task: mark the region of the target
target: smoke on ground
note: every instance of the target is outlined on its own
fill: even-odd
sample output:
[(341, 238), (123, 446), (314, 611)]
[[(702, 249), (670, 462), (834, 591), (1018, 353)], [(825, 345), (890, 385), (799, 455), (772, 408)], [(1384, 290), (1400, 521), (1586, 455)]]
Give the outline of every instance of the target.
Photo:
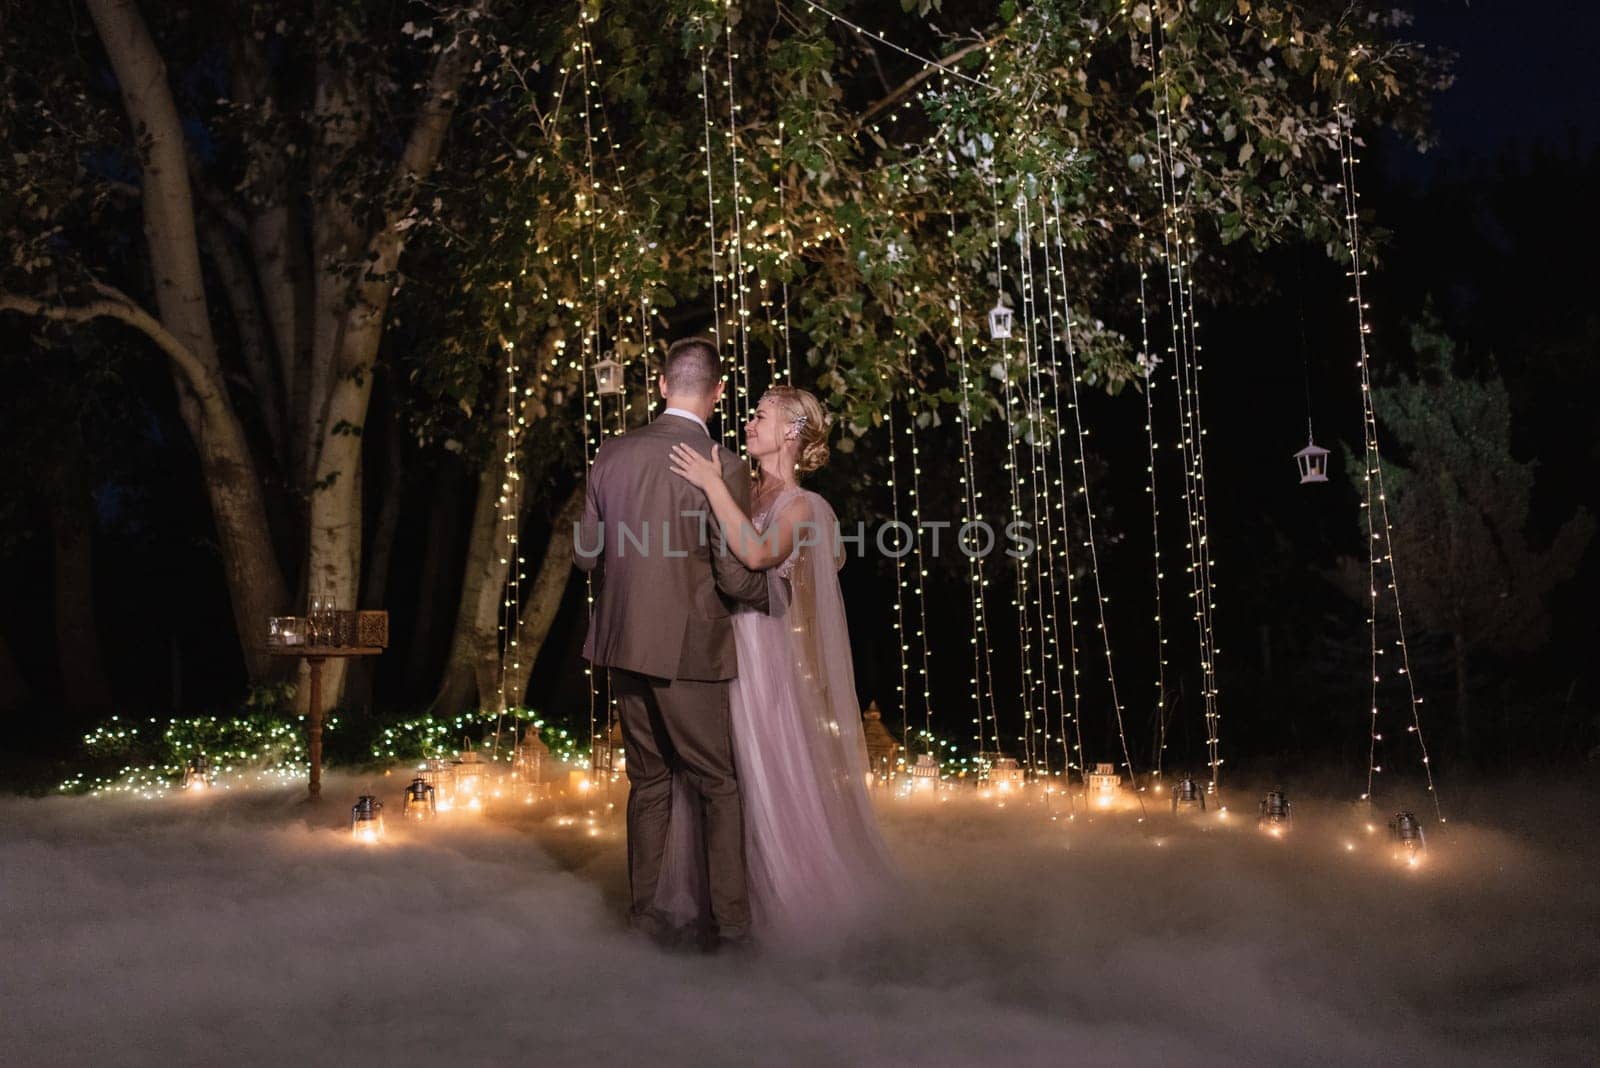
[(576, 1063), (1416, 1063), (1595, 1062), (1600, 1056), (1600, 892), (1595, 888), (1596, 824), (1586, 790), (1506, 785), (1456, 799), (1460, 813), (1415, 871), (1392, 860), (1384, 826), (1369, 834), (1354, 806), (1296, 797), (1294, 829), (1278, 840), (1254, 830), (1254, 798), (1240, 790), (1230, 819), (1170, 817), (1161, 808), (1070, 820), (1018, 805), (885, 806), (886, 831), (908, 878), (900, 907), (838, 953), (744, 959), (665, 953), (622, 930), (623, 841), (609, 824), (558, 823), (529, 809), (510, 817), (452, 818), (424, 828), (397, 827), (398, 783), (386, 778), (391, 834), (379, 847), (356, 847), (342, 823), (366, 780), (332, 777), (323, 806), (309, 809), (294, 789), (237, 791), (148, 802), (103, 798), (0, 802), (0, 948), (4, 954), (0, 1043), (6, 1064)]

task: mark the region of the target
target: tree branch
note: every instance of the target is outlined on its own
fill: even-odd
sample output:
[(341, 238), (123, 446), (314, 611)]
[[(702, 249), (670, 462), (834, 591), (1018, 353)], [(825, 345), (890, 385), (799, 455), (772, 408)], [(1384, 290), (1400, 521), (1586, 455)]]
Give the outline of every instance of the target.
[(864, 125), (896, 103), (924, 81), (936, 73), (974, 52), (991, 47), (1005, 38), (1007, 34), (1003, 32), (990, 39), (977, 41), (941, 58), (938, 65), (925, 67), (871, 106), (856, 119), (858, 125)]
[[(459, 89), (475, 53), (476, 34), (469, 30), (441, 52), (430, 75), (428, 93), (402, 155), (396, 180), (397, 204), (408, 207), (418, 184), (430, 173), (437, 161), (455, 108)], [(398, 205), (391, 213), (388, 229), (392, 227), (405, 213)], [(473, 44), (463, 38), (471, 34)]]
[(260, 404), (262, 420), (280, 470), (287, 470), (288, 456), (285, 450), (285, 430), (280, 390), (269, 354), (269, 340), (254, 286), (254, 281), (244, 257), (234, 246), (230, 235), (220, 221), (208, 214), (199, 218), (200, 236), (216, 269), (231, 308), (248, 381)]
[(221, 385), (197, 356), (156, 319), (121, 291), (108, 285), (95, 283), (93, 287), (102, 298), (77, 305), (49, 303), (41, 299), (0, 291), (0, 312), (13, 311), (54, 322), (84, 322), (99, 318), (111, 318), (122, 322), (145, 334), (173, 361), (203, 405), (217, 403), (222, 398)]

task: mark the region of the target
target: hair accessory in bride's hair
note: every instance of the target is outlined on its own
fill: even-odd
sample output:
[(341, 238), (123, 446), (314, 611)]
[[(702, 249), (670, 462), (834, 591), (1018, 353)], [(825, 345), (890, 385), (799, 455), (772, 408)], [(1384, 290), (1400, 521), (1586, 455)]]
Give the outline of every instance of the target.
[(794, 419), (792, 423), (793, 428), (797, 434), (803, 432), (809, 422), (809, 417), (804, 414), (799, 414)]

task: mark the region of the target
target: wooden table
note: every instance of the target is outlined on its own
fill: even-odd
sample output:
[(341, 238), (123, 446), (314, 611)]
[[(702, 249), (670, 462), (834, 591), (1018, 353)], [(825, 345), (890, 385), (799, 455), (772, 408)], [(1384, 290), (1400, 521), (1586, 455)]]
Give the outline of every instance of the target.
[(304, 658), (309, 668), (309, 714), (308, 747), (310, 763), (309, 800), (320, 800), (323, 716), (320, 673), (325, 659), (377, 655), (384, 649), (376, 646), (271, 646), (268, 651), (273, 655)]

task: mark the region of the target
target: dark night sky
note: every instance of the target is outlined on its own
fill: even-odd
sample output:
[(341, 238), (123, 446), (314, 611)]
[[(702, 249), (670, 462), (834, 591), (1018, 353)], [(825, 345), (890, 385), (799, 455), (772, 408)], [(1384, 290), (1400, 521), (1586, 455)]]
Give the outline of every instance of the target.
[(1600, 86), (1596, 82), (1600, 43), (1600, 5), (1586, 0), (1435, 0), (1411, 5), (1417, 16), (1413, 31), (1416, 38), (1457, 52), (1456, 83), (1436, 101), (1437, 148), (1423, 157), (1411, 152), (1390, 154), (1390, 165), (1403, 175), (1421, 178), (1431, 173), (1438, 162), (1450, 162), (1462, 154), (1491, 155), (1513, 145), (1521, 151), (1540, 140), (1563, 148), (1575, 132), (1581, 146), (1592, 147), (1600, 138)]

